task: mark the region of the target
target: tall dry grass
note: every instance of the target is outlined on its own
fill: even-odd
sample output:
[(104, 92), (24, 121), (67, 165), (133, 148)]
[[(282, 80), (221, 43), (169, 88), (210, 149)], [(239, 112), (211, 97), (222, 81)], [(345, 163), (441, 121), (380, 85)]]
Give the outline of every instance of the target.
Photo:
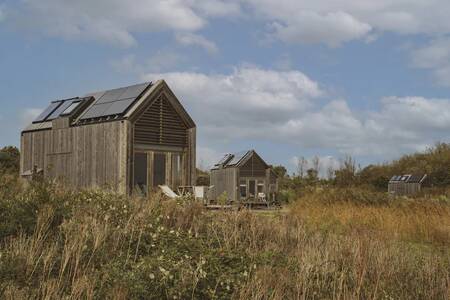
[(446, 247), (450, 246), (450, 204), (428, 199), (396, 199), (385, 205), (362, 205), (351, 202), (344, 202), (324, 203), (307, 196), (290, 207), (292, 216), (299, 218), (309, 227), (319, 230), (328, 230), (332, 232), (346, 234), (356, 233), (367, 234), (374, 238), (398, 241), (402, 241), (420, 244)]
[[(129, 198), (101, 191), (69, 192), (52, 184), (19, 189), (14, 193), (0, 193), (1, 218), (0, 223), (0, 297), (8, 299), (208, 299), (448, 299), (450, 295), (450, 251), (449, 204), (440, 201), (400, 200), (378, 204), (360, 204), (356, 201), (347, 201), (348, 194), (335, 191), (323, 199), (324, 191), (307, 195), (292, 205), (287, 212), (261, 213), (248, 211), (230, 212), (207, 212), (199, 204), (187, 199), (177, 202), (163, 199), (161, 195), (153, 195), (147, 199)], [(16, 220), (17, 227), (7, 226), (12, 220)]]

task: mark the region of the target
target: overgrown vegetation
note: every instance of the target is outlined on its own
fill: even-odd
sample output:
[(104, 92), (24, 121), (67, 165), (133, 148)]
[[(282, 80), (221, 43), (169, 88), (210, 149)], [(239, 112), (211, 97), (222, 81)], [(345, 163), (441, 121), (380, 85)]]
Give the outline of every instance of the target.
[[(278, 175), (280, 180), (280, 198), (281, 202), (287, 202), (294, 201), (309, 191), (319, 187), (327, 189), (331, 187), (347, 189), (350, 188), (363, 189), (367, 191), (378, 192), (386, 192), (389, 180), (395, 175), (412, 174), (427, 174), (427, 178), (423, 185), (426, 194), (442, 194), (449, 193), (450, 187), (450, 144), (442, 143), (437, 143), (436, 145), (423, 152), (403, 156), (399, 159), (391, 162), (378, 165), (371, 165), (361, 168), (351, 156), (347, 156), (341, 160), (339, 169), (320, 170), (318, 157), (312, 159), (312, 168), (306, 169), (311, 163), (303, 158), (299, 159), (297, 171), (294, 175), (289, 175), (285, 167), (281, 166), (275, 166), (274, 169)], [(324, 171), (328, 175), (319, 177), (319, 173), (324, 174)]]
[(246, 211), (234, 212), (229, 211), (207, 212), (197, 203), (185, 198), (177, 202), (163, 199), (160, 195), (152, 195), (148, 198), (129, 198), (103, 191), (68, 191), (52, 183), (38, 182), (25, 186), (11, 176), (2, 176), (0, 182), (0, 298), (13, 299), (41, 298), (46, 299), (287, 299), (309, 298), (318, 299), (448, 299), (450, 291), (450, 206), (448, 198), (442, 196), (438, 199), (397, 199), (389, 202), (383, 194), (354, 189), (311, 190), (284, 211), (264, 213)]
[[(2, 148), (0, 161), (0, 298), (11, 299), (269, 299), (450, 299), (450, 195), (442, 165), (450, 169), (447, 159), (449, 146), (440, 144), (426, 153), (408, 156), (388, 165), (358, 169), (350, 157), (333, 178), (319, 179), (316, 172), (307, 170), (302, 177), (287, 177), (285, 168), (277, 167), (283, 178), (281, 197), (296, 199), (279, 211), (207, 211), (198, 203), (190, 199), (168, 200), (157, 194), (147, 197), (127, 197), (103, 190), (73, 191), (41, 179), (26, 184), (18, 179), (18, 150), (13, 148)], [(407, 167), (420, 163), (440, 185), (414, 198), (391, 198), (381, 187), (382, 177), (395, 173), (415, 172)]]
[(11, 146), (7, 146), (0, 149), (0, 174), (18, 174), (19, 170), (20, 156), (19, 150), (15, 147)]

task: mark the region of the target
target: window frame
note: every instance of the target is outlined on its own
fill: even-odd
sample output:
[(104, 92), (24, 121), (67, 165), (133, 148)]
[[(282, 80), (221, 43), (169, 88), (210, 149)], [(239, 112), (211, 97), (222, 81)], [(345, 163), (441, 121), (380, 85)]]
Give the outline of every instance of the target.
[[(247, 180), (240, 180), (239, 187), (239, 194), (241, 199), (246, 199), (248, 196), (248, 184)], [(242, 188), (246, 189), (245, 190), (245, 194), (243, 196), (242, 193)]]

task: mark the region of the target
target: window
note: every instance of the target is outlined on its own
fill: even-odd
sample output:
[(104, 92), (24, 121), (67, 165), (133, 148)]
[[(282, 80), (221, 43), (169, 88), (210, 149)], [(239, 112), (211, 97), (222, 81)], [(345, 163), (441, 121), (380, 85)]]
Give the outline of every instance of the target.
[(259, 180), (257, 186), (257, 191), (258, 195), (260, 193), (264, 193), (264, 182), (263, 180)]
[(247, 185), (245, 180), (241, 180), (240, 183), (240, 197), (242, 198), (246, 198), (247, 196)]
[(62, 115), (68, 115), (72, 113), (80, 103), (80, 101), (76, 102), (72, 102), (61, 114)]

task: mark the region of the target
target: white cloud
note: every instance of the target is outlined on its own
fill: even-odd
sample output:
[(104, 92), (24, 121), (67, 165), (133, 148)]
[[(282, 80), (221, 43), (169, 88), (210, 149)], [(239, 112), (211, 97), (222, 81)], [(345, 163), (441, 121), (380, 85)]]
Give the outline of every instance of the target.
[(237, 16), (241, 14), (241, 8), (240, 3), (227, 0), (222, 1), (220, 0), (195, 0), (191, 2), (193, 7), (197, 8), (201, 13), (207, 16), (214, 17), (224, 17)]
[(275, 33), (278, 38), (286, 42), (297, 43), (323, 43), (328, 45), (335, 46), (347, 41), (361, 39), (370, 40), (376, 37), (378, 33), (387, 31), (405, 35), (424, 34), (431, 36), (450, 33), (450, 25), (447, 12), (450, 8), (450, 2), (446, 0), (435, 0), (431, 1), (423, 0), (361, 0), (357, 1), (351, 0), (280, 0), (276, 1), (270, 0), (243, 0), (253, 13), (269, 24), (275, 23)]
[[(82, 39), (101, 41), (127, 47), (137, 44), (135, 37), (137, 33), (144, 33), (166, 31), (186, 34), (200, 30), (207, 24), (210, 18), (232, 17), (241, 15), (241, 7), (240, 2), (220, 0), (135, 0), (131, 3), (123, 0), (79, 0), (75, 1), (69, 0), (23, 0), (9, 7), (14, 10), (13, 22), (17, 27), (53, 36), (71, 40)], [(215, 51), (216, 46), (211, 42), (198, 35), (194, 35), (189, 43), (199, 45), (210, 51)], [(2, 15), (0, 6), (0, 21)]]
[[(265, 134), (257, 127), (272, 126), (278, 124), (282, 124), (297, 113), (306, 110), (311, 104), (311, 100), (324, 94), (317, 84), (302, 73), (297, 71), (281, 72), (256, 68), (236, 68), (233, 73), (227, 75), (223, 74), (209, 75), (198, 73), (191, 73), (183, 72), (177, 73), (149, 74), (144, 77), (145, 80), (153, 80), (157, 78), (164, 78), (174, 89), (179, 97), (185, 101), (200, 124), (204, 132), (209, 133), (223, 139), (229, 139), (230, 133), (234, 137), (248, 136), (250, 130), (252, 134), (260, 136)], [(255, 125), (255, 128), (248, 128), (249, 123)], [(243, 126), (246, 130), (240, 130)]]
[(191, 33), (178, 33), (180, 34), (176, 34), (176, 39), (179, 44), (186, 46), (198, 46), (206, 50), (209, 54), (214, 54), (218, 52), (218, 48), (216, 44), (215, 43), (200, 35)]
[(294, 19), (289, 19), (285, 25), (276, 22), (273, 25), (275, 35), (283, 41), (294, 43), (324, 43), (331, 47), (336, 47), (345, 42), (361, 38), (367, 35), (372, 29), (369, 24), (361, 22), (347, 13), (338, 11), (339, 12), (331, 12), (321, 15), (315, 12), (302, 12)]
[[(280, 142), (311, 149), (328, 149), (332, 153), (385, 157), (392, 157), (401, 153), (420, 150), (425, 146), (450, 137), (450, 99), (429, 99), (417, 97), (388, 97), (380, 100), (380, 110), (359, 112), (353, 111), (345, 100), (333, 100), (321, 89), (319, 84), (297, 70), (287, 72), (261, 69), (256, 67), (240, 67), (229, 74), (175, 73), (157, 73), (147, 74), (143, 79), (150, 80), (164, 78), (187, 108), (197, 122), (200, 137), (210, 145), (242, 140), (259, 140), (275, 144)], [(319, 98), (328, 100), (323, 105)]]
[(177, 67), (181, 63), (185, 61), (186, 57), (178, 53), (171, 50), (159, 50), (152, 56), (144, 62), (145, 70), (155, 72), (162, 72)]
[(197, 147), (197, 167), (198, 167), (202, 170), (208, 170), (212, 168), (214, 164), (220, 160), (220, 158), (225, 154), (219, 152), (212, 148), (204, 146), (201, 146)]
[(37, 108), (25, 108), (20, 114), (20, 125), (22, 129), (29, 125), (41, 112), (42, 114), (43, 109)]
[(415, 49), (412, 53), (412, 58), (413, 66), (419, 68), (428, 69), (432, 70), (434, 76), (438, 84), (446, 86), (450, 86), (450, 38), (440, 38), (432, 41), (427, 45), (419, 49)]
[(195, 1), (167, 0), (137, 0), (132, 3), (120, 0), (98, 0), (94, 1), (86, 0), (77, 1), (65, 0), (28, 0), (22, 2), (16, 13), (15, 21), (18, 25), (31, 29), (44, 30), (48, 35), (72, 39), (89, 39), (105, 41), (125, 46), (133, 46), (136, 42), (133, 33), (170, 30), (171, 31), (196, 31), (205, 25), (206, 19), (196, 11)]
[(0, 5), (0, 22), (4, 21), (6, 18), (6, 14), (4, 10), (5, 10), (4, 6), (2, 5)]
[(175, 67), (185, 60), (185, 57), (171, 50), (158, 50), (148, 59), (139, 61), (136, 56), (132, 54), (126, 55), (119, 59), (110, 62), (111, 66), (118, 72), (133, 73), (141, 75), (146, 71), (158, 72), (162, 72), (168, 69)]
[(139, 70), (141, 66), (137, 63), (135, 55), (131, 54), (123, 57), (117, 60), (113, 61), (111, 61), (111, 65), (116, 71), (120, 72), (133, 73)]
[(373, 41), (384, 32), (392, 32), (404, 35), (412, 35), (421, 34), (433, 37), (450, 33), (450, 25), (447, 12), (450, 8), (450, 2), (446, 0), (358, 0), (314, 0), (227, 0), (135, 0), (131, 6), (129, 2), (118, 0), (81, 0), (77, 1), (65, 0), (24, 0), (15, 5), (10, 5), (16, 8), (13, 14), (16, 25), (66, 39), (84, 39), (99, 40), (126, 46), (136, 45), (135, 37), (137, 33), (145, 33), (159, 31), (169, 31), (177, 34), (178, 39), (189, 45), (197, 45), (214, 52), (217, 46), (197, 33), (213, 20), (219, 18), (232, 19), (238, 17), (264, 22), (271, 31), (267, 33), (271, 36), (288, 43), (322, 43), (334, 47), (353, 40)]

